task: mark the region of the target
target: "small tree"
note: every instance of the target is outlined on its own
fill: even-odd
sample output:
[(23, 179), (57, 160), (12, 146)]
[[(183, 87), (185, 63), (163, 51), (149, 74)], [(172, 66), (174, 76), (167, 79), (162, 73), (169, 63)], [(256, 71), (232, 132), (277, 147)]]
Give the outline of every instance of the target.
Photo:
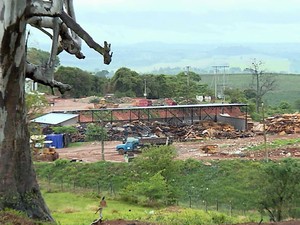
[(36, 117), (40, 114), (42, 114), (44, 110), (48, 107), (48, 102), (44, 95), (40, 93), (36, 92), (31, 92), (33, 93), (27, 93), (26, 95), (25, 104), (26, 102), (27, 115), (27, 119), (30, 120)]
[(78, 132), (78, 130), (73, 126), (60, 126), (56, 127), (52, 127), (52, 130), (55, 132), (53, 133), (60, 134), (74, 134)]
[(102, 126), (94, 124), (89, 124), (86, 131), (86, 140), (89, 141), (101, 141), (101, 146), (102, 160), (105, 160), (104, 153), (104, 142), (107, 138), (107, 133), (106, 129)]
[(168, 196), (168, 189), (166, 181), (162, 175), (160, 171), (149, 178), (149, 180), (133, 183), (127, 186), (122, 193), (122, 198), (125, 200), (141, 204), (142, 205), (149, 206), (160, 205), (165, 203)]
[(179, 179), (178, 177), (180, 173), (180, 169), (179, 164), (175, 159), (176, 155), (177, 155), (176, 150), (173, 146), (161, 146), (157, 147), (152, 147), (144, 150), (140, 156), (134, 159), (132, 163), (131, 169), (132, 176), (138, 181), (143, 180), (147, 180), (159, 173), (163, 177), (167, 184), (168, 192), (167, 201), (171, 204), (178, 200), (179, 197), (178, 192), (178, 188), (175, 181)]
[(260, 202), (260, 206), (262, 211), (266, 211), (269, 215), (271, 220), (276, 221), (281, 221), (284, 216), (285, 211), (287, 217), (289, 216), (288, 214), (290, 206), (299, 198), (300, 194), (299, 190), (300, 186), (299, 184), (300, 176), (300, 165), (298, 160), (292, 159), (285, 159), (279, 162), (270, 162), (266, 164), (262, 174), (262, 181), (260, 189), (262, 190), (261, 195)]
[(261, 105), (263, 96), (267, 93), (275, 89), (275, 84), (276, 80), (275, 80), (273, 75), (272, 74), (268, 74), (261, 68), (265, 64), (261, 61), (257, 61), (255, 58), (252, 63), (250, 68), (247, 69), (252, 73), (253, 77), (252, 87), (255, 91), (255, 97), (256, 111), (258, 114), (260, 110), (259, 110)]

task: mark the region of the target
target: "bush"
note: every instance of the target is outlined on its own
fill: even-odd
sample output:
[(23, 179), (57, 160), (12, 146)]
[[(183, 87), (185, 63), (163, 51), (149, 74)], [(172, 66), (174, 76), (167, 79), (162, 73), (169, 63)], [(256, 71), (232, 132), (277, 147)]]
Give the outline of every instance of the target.
[(53, 133), (60, 134), (65, 134), (63, 133), (70, 134), (74, 134), (78, 132), (78, 131), (75, 127), (71, 126), (64, 126), (60, 127), (54, 127), (51, 129), (55, 132)]
[(167, 200), (168, 193), (167, 184), (163, 177), (162, 178), (161, 171), (153, 176), (147, 181), (137, 182), (139, 183), (133, 183), (127, 186), (121, 195), (123, 199), (134, 203), (137, 203), (144, 206), (155, 206), (164, 205), (166, 198)]
[(87, 126), (86, 135), (86, 140), (89, 141), (102, 141), (107, 139), (107, 132), (105, 128), (100, 125), (94, 124), (90, 124)]
[(97, 97), (93, 97), (95, 98), (91, 98), (89, 101), (89, 103), (91, 103), (98, 104), (100, 101), (101, 100)]

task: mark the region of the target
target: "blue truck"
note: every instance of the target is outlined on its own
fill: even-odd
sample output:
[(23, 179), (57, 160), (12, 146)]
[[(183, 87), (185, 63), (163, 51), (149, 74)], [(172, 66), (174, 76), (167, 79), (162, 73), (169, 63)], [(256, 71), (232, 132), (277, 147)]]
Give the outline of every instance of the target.
[(129, 152), (135, 151), (139, 148), (140, 148), (153, 145), (167, 145), (172, 144), (172, 139), (169, 137), (144, 137), (140, 138), (132, 137), (128, 137), (123, 143), (116, 146), (116, 152), (117, 150), (119, 154), (123, 154)]

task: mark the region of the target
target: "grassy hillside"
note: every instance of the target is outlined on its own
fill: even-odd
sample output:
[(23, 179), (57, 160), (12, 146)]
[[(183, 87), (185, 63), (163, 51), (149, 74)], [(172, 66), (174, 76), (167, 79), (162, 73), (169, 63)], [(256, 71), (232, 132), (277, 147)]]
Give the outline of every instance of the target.
[[(144, 152), (131, 163), (98, 162), (89, 164), (83, 163), (72, 163), (65, 160), (58, 160), (53, 163), (36, 163), (35, 167), (40, 181), (45, 185), (45, 196), (50, 207), (57, 210), (51, 212), (61, 221), (68, 221), (69, 217), (64, 214), (73, 214), (79, 217), (83, 216), (89, 220), (93, 219), (97, 203), (103, 194), (110, 200), (112, 204), (116, 204), (108, 217), (112, 219), (119, 217), (133, 219), (130, 215), (135, 206), (147, 208), (134, 208), (137, 213), (133, 216), (143, 219), (143, 212), (160, 209), (169, 206), (174, 206), (182, 208), (192, 208), (212, 212), (217, 211), (223, 214), (220, 219), (226, 220), (232, 216), (250, 216), (255, 212), (258, 217), (258, 211), (263, 210), (262, 203), (267, 205), (269, 209), (273, 207), (268, 199), (278, 200), (276, 196), (281, 184), (288, 182), (289, 189), (284, 188), (285, 197), (282, 203), (283, 211), (283, 217), (291, 217), (299, 218), (299, 208), (300, 202), (296, 196), (300, 196), (298, 180), (300, 179), (300, 167), (299, 160), (293, 159), (284, 159), (279, 163), (273, 162), (238, 160), (226, 160), (205, 162), (189, 159), (185, 161), (174, 160), (171, 146), (156, 148), (151, 148)], [(90, 200), (86, 201), (80, 197), (68, 196), (64, 193), (60, 196), (51, 195), (57, 192), (72, 192), (81, 193), (84, 189), (89, 191)], [(167, 224), (173, 224), (180, 219), (166, 216), (151, 217), (147, 215), (150, 220)], [(186, 218), (190, 215), (192, 220), (197, 215), (193, 212), (188, 212)], [(201, 224), (219, 224), (220, 221), (213, 221), (209, 223)], [(70, 203), (67, 207), (63, 202), (66, 198)], [(196, 224), (181, 221), (177, 224)], [(213, 216), (206, 219), (211, 220), (219, 216)], [(266, 210), (261, 216), (267, 216)], [(117, 215), (122, 211), (126, 215)], [(288, 198), (291, 192), (293, 197)], [(121, 203), (126, 205), (118, 207)]]
[[(299, 85), (300, 79), (300, 75), (290, 74), (279, 74), (275, 75), (276, 83), (276, 87), (274, 91), (270, 92), (265, 96), (265, 100), (269, 105), (274, 106), (278, 105), (281, 101), (285, 101), (289, 103), (294, 106), (295, 101), (300, 99), (300, 90)], [(242, 90), (250, 87), (252, 80), (252, 74), (226, 74), (225, 79), (225, 85), (230, 88), (238, 88)], [(201, 75), (202, 81), (208, 84), (214, 90), (214, 77), (213, 73), (208, 75)], [(222, 85), (223, 83), (223, 75), (219, 74), (217, 78), (217, 84)]]

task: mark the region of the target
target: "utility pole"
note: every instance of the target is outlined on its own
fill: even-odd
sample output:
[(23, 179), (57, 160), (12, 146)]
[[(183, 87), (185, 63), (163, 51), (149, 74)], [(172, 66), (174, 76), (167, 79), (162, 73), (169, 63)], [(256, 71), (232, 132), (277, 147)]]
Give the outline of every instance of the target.
[(187, 95), (187, 102), (189, 98), (189, 92), (190, 94), (189, 88), (190, 90), (189, 86), (190, 88), (189, 74), (190, 66), (186, 66), (186, 68), (185, 72), (184, 72), (187, 77), (187, 93), (186, 91)]
[(230, 66), (226, 65), (215, 65), (217, 66), (213, 66), (215, 72), (214, 79), (214, 84), (215, 98), (217, 98), (218, 94), (218, 86), (217, 82), (218, 74), (220, 70), (223, 71), (223, 84), (221, 85), (222, 87), (221, 91), (222, 97), (222, 101), (224, 104), (225, 100), (225, 93), (224, 95), (226, 84), (226, 75), (225, 70)]
[(144, 94), (145, 100), (147, 97), (147, 82), (145, 78), (144, 80)]
[(263, 132), (264, 142), (265, 158), (267, 163), (269, 160), (267, 145), (266, 129), (265, 118), (265, 114), (264, 109), (265, 111), (264, 107), (264, 103), (262, 103), (262, 112), (263, 128)]
[(217, 98), (217, 81), (218, 67), (220, 66), (214, 66), (212, 67), (216, 70), (213, 71), (215, 71), (214, 76), (214, 94), (216, 100)]

